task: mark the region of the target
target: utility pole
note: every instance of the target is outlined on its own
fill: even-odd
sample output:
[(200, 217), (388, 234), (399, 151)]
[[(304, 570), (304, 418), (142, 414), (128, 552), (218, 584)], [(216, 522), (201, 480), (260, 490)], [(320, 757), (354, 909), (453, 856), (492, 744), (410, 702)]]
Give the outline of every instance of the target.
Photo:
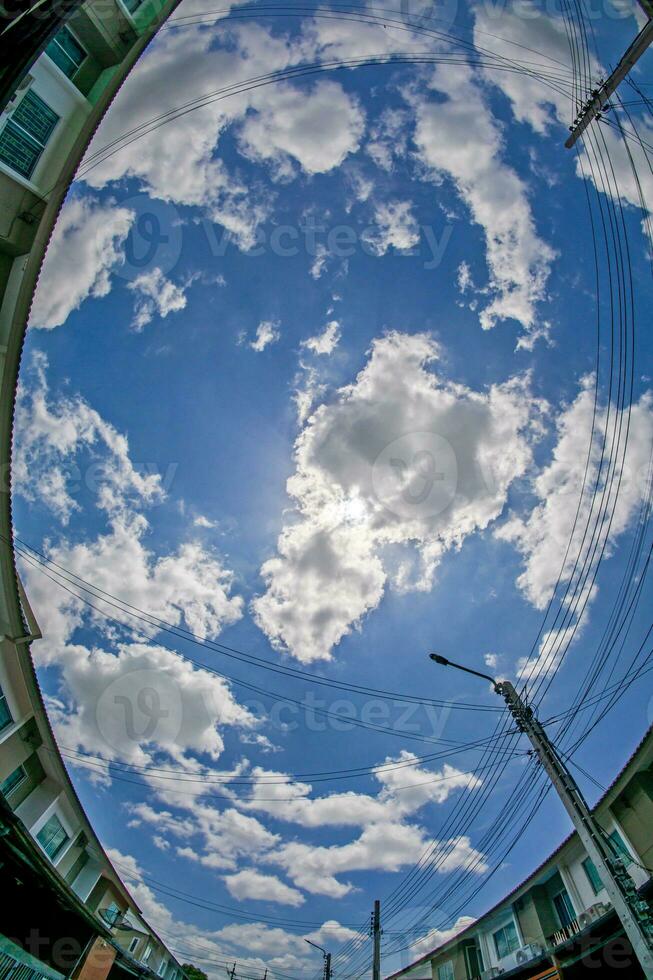
[(640, 899), (632, 879), (615, 847), (590, 811), (576, 782), (529, 705), (523, 700), (509, 681), (497, 681), (488, 675), (451, 662), (437, 654), (430, 654), (431, 659), (442, 665), (455, 667), (490, 681), (496, 693), (503, 697), (519, 729), (527, 735), (541, 763), (551, 780), (573, 823), (586, 852), (593, 862), (647, 980), (653, 980), (653, 920), (647, 903)]
[(372, 917), (373, 956), (372, 980), (380, 980), (381, 962), (380, 945), (381, 935), (380, 912), (380, 901), (375, 899)]
[(653, 41), (653, 3), (649, 0), (639, 0), (640, 5), (649, 18), (648, 22), (639, 33), (630, 45), (620, 60), (616, 68), (600, 86), (592, 92), (590, 97), (582, 107), (570, 129), (570, 134), (565, 143), (565, 148), (572, 148), (578, 139), (594, 119), (601, 119), (601, 111), (605, 108), (621, 81), (625, 78)]
[(324, 980), (332, 980), (331, 958), (331, 954), (310, 940), (305, 938), (305, 941), (310, 945), (317, 949), (322, 953), (324, 962)]
[(234, 980), (236, 968), (236, 962), (234, 962), (233, 967), (228, 972), (228, 974), (230, 978), (230, 980)]

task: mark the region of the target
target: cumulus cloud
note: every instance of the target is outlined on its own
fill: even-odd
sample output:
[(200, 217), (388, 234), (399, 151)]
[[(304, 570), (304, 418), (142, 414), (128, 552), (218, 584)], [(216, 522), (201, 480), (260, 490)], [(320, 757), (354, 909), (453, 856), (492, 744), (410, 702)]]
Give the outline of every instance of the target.
[[(138, 469), (130, 458), (128, 439), (79, 396), (51, 395), (47, 379), (48, 360), (44, 354), (34, 352), (26, 374), (19, 388), (16, 409), (16, 444), (13, 471), (13, 487), (23, 498), (31, 502), (37, 499), (47, 507), (66, 525), (79, 504), (72, 495), (82, 481), (88, 490), (96, 493), (97, 506), (113, 515), (128, 506), (151, 505), (166, 496), (161, 474)], [(85, 463), (83, 481), (81, 468), (70, 461), (83, 459)]]
[[(138, 179), (149, 195), (184, 206), (197, 207), (228, 230), (241, 249), (253, 248), (258, 227), (270, 214), (274, 195), (255, 179), (245, 182), (236, 169), (229, 169), (216, 151), (225, 133), (231, 129), (242, 155), (267, 165), (274, 177), (289, 179), (295, 173), (315, 174), (329, 172), (357, 149), (364, 129), (364, 114), (358, 103), (339, 83), (329, 80), (306, 86), (286, 83), (232, 92), (228, 99), (214, 99), (215, 78), (229, 79), (230, 86), (298, 64), (316, 55), (316, 41), (301, 35), (295, 37), (252, 23), (224, 27), (218, 36), (202, 27), (188, 26), (182, 31), (162, 32), (135, 68), (128, 85), (123, 87), (94, 139), (81, 172), (84, 180), (98, 188), (130, 176)], [(176, 114), (170, 100), (169, 78), (175, 76), (177, 91), (186, 91), (200, 102), (191, 112)], [(127, 130), (141, 127), (147, 136), (115, 149), (106, 149)], [(175, 126), (175, 140), (170, 140), (168, 127), (154, 124), (155, 119), (173, 109), (169, 121)]]
[(302, 341), (302, 346), (317, 355), (330, 355), (335, 349), (339, 342), (341, 334), (340, 323), (336, 320), (331, 320), (327, 324), (323, 332)]
[[(293, 882), (310, 893), (340, 898), (351, 892), (354, 886), (351, 882), (341, 882), (336, 875), (364, 870), (383, 870), (393, 872), (408, 864), (412, 864), (419, 859), (427, 845), (433, 845), (432, 841), (422, 829), (411, 824), (381, 823), (366, 827), (358, 838), (346, 844), (326, 846), (315, 846), (292, 841), (265, 856), (264, 861), (282, 866)], [(488, 869), (482, 854), (474, 849), (468, 837), (459, 837), (439, 844), (432, 850), (432, 861), (438, 861), (441, 872), (450, 872), (474, 862), (476, 871), (481, 874)]]
[[(578, 591), (571, 613), (571, 625), (547, 632), (541, 641), (537, 667), (535, 661), (523, 661), (519, 666), (530, 671), (553, 670), (576, 629), (576, 617), (597, 592), (590, 579), (582, 576), (587, 559), (591, 564), (596, 553), (594, 534), (584, 535), (588, 521), (606, 547), (604, 558), (609, 556), (619, 538), (634, 520), (644, 498), (653, 444), (653, 396), (647, 392), (631, 407), (629, 421), (627, 408), (619, 413), (614, 406), (599, 403), (595, 413), (595, 386), (593, 376), (582, 379), (578, 396), (556, 419), (556, 439), (551, 460), (531, 482), (537, 503), (525, 516), (513, 515), (495, 532), (498, 538), (515, 544), (523, 558), (524, 566), (516, 585), (536, 608), (544, 610), (552, 595), (559, 576), (563, 586), (572, 583), (568, 600)], [(621, 440), (628, 430), (627, 450), (624, 457)]]
[[(415, 138), (420, 158), (437, 181), (446, 175), (453, 180), (474, 221), (483, 229), (489, 275), (488, 290), (492, 298), (479, 314), (482, 329), (490, 329), (502, 320), (513, 319), (520, 323), (525, 333), (518, 342), (518, 347), (531, 348), (536, 336), (542, 336), (542, 326), (537, 319), (537, 304), (546, 297), (546, 286), (555, 254), (551, 247), (538, 236), (528, 198), (527, 187), (517, 173), (502, 161), (503, 143), (501, 129), (489, 111), (480, 89), (469, 68), (457, 67), (446, 72), (438, 69), (431, 84), (441, 97), (437, 100), (416, 98), (415, 107), (417, 120)], [(475, 140), (469, 140), (470, 131), (475, 133)]]
[[(33, 652), (37, 664), (58, 666), (61, 695), (52, 702), (52, 713), (62, 745), (94, 753), (106, 760), (121, 759), (139, 763), (151, 761), (156, 750), (178, 760), (185, 760), (187, 751), (204, 752), (216, 760), (224, 747), (217, 725), (254, 729), (256, 719), (235, 701), (227, 684), (217, 675), (194, 666), (174, 652), (156, 644), (160, 620), (212, 639), (242, 616), (243, 600), (232, 593), (233, 573), (225, 567), (219, 555), (190, 539), (168, 553), (156, 554), (144, 543), (151, 528), (142, 510), (164, 495), (159, 475), (141, 476), (130, 459), (128, 440), (77, 395), (53, 401), (47, 385), (45, 357), (37, 355), (33, 374), (25, 382), (18, 401), (16, 491), (31, 500), (40, 499), (66, 521), (76, 505), (65, 481), (70, 471), (78, 478), (89, 470), (79, 464), (91, 454), (97, 504), (106, 518), (106, 531), (74, 542), (63, 536), (42, 546), (48, 560), (67, 572), (67, 589), (63, 589), (32, 563), (21, 562), (29, 598), (46, 639), (34, 643)], [(145, 611), (154, 621), (137, 621), (127, 608), (103, 598), (104, 594)], [(82, 601), (74, 576), (96, 589), (91, 606)], [(93, 628), (102, 640), (92, 647), (80, 641), (79, 629)]]
[(376, 255), (384, 255), (391, 248), (402, 253), (408, 251), (418, 244), (420, 236), (419, 224), (412, 211), (412, 202), (395, 200), (377, 203), (374, 212), (374, 227), (366, 232), (365, 239)]
[(241, 901), (248, 899), (269, 901), (294, 907), (299, 907), (305, 902), (305, 898), (300, 891), (287, 885), (276, 876), (263, 874), (252, 869), (246, 869), (224, 878), (225, 883), (231, 895)]
[[(132, 856), (110, 847), (107, 852), (117, 871), (125, 880), (145, 919), (173, 949), (177, 947), (181, 937), (203, 964), (206, 960), (210, 963), (238, 960), (239, 968), (253, 975), (263, 975), (265, 970), (291, 971), (298, 975), (306, 975), (310, 970), (311, 955), (302, 935), (258, 922), (229, 924), (219, 929), (204, 929), (176, 918), (156, 896), (146, 881), (147, 870)], [(339, 923), (330, 921), (321, 927), (331, 938), (331, 942), (339, 943), (344, 929)]]
[(51, 711), (59, 742), (67, 750), (88, 752), (108, 761), (120, 760), (137, 765), (152, 764), (159, 752), (185, 765), (194, 766), (190, 753), (204, 753), (217, 760), (225, 747), (219, 726), (251, 727), (256, 723), (250, 713), (235, 701), (227, 684), (218, 676), (193, 665), (174, 652), (153, 643), (118, 643), (115, 652), (70, 643), (59, 654), (55, 660), (61, 672), (63, 705), (61, 710)]
[(275, 646), (286, 649), (303, 662), (330, 657), (332, 648), (380, 602), (388, 580), (399, 589), (431, 588), (435, 569), (446, 552), (460, 547), (467, 536), (486, 527), (501, 514), (511, 482), (525, 471), (531, 459), (530, 443), (539, 406), (529, 395), (527, 378), (515, 378), (480, 393), (451, 382), (429, 369), (438, 357), (438, 347), (429, 336), (392, 333), (374, 342), (368, 362), (353, 384), (340, 389), (329, 403), (321, 405), (307, 421), (295, 444), (295, 472), (287, 484), (297, 512), (282, 528), (275, 556), (266, 561), (261, 570), (267, 591), (252, 602), (257, 623)]
[(103, 297), (111, 291), (111, 271), (124, 261), (124, 246), (134, 218), (133, 212), (112, 202), (101, 203), (89, 197), (74, 197), (65, 203), (54, 230), (48, 249), (33, 302), (30, 318), (30, 326), (46, 329), (51, 329), (63, 325), (71, 313), (89, 297)]
[(158, 267), (141, 274), (128, 284), (128, 288), (135, 293), (134, 314), (132, 325), (135, 330), (140, 331), (157, 315), (164, 319), (171, 313), (180, 311), (186, 307), (187, 300), (184, 286), (176, 284), (163, 275), (162, 271)]
[(292, 175), (292, 161), (296, 161), (306, 174), (325, 173), (340, 165), (346, 157), (357, 149), (364, 130), (364, 114), (356, 99), (346, 93), (340, 84), (329, 80), (318, 82), (307, 91), (285, 83), (265, 90), (255, 99), (255, 111), (246, 118), (240, 130), (239, 138), (242, 151), (254, 160), (272, 162), (277, 173), (284, 177)]
[(436, 949), (448, 942), (471, 925), (476, 921), (474, 917), (464, 915), (459, 917), (451, 927), (443, 929), (435, 928), (431, 929), (416, 941), (411, 947), (413, 957), (416, 958), (426, 953)]
[(260, 322), (257, 328), (255, 339), (248, 345), (257, 352), (261, 352), (269, 345), (279, 341), (281, 334), (279, 328), (279, 322), (275, 320), (266, 320)]

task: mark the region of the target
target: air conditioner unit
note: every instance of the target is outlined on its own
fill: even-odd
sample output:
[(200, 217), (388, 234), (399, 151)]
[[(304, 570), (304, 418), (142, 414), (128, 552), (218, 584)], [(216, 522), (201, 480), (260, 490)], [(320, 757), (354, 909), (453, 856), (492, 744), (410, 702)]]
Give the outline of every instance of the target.
[(517, 951), (516, 956), (516, 961), (519, 965), (525, 963), (539, 956), (542, 952), (542, 948), (536, 944), (528, 944)]
[(578, 916), (578, 922), (581, 929), (587, 927), (592, 922), (604, 915), (609, 909), (604, 903), (600, 902), (591, 906)]

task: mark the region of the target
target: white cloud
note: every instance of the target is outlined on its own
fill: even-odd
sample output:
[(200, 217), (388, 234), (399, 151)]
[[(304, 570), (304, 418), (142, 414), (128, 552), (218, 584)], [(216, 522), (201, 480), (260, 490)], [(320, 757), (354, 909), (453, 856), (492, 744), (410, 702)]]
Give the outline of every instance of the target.
[[(395, 872), (419, 859), (427, 845), (433, 843), (421, 828), (401, 823), (379, 824), (367, 826), (356, 840), (342, 845), (316, 846), (292, 841), (265, 856), (266, 862), (282, 866), (293, 882), (310, 893), (340, 898), (351, 892), (354, 886), (351, 882), (340, 882), (336, 876), (344, 873), (367, 870), (381, 870)], [(433, 861), (439, 860), (441, 872), (449, 872), (465, 866), (471, 861), (477, 861), (476, 872), (481, 874), (488, 869), (481, 854), (473, 848), (468, 837), (459, 837), (446, 842), (440, 842), (433, 852)]]
[[(160, 474), (140, 470), (131, 462), (128, 439), (107, 422), (80, 396), (51, 396), (46, 376), (48, 364), (45, 354), (35, 352), (26, 375), (19, 387), (16, 410), (16, 447), (13, 471), (13, 487), (25, 500), (32, 501), (38, 499), (65, 524), (79, 507), (72, 494), (82, 484), (97, 495), (97, 506), (111, 513), (121, 512), (128, 505), (132, 507), (156, 503), (166, 496)], [(86, 461), (84, 468), (70, 463), (77, 459)]]
[(436, 949), (448, 942), (476, 921), (474, 917), (464, 915), (459, 917), (453, 925), (447, 929), (443, 929), (433, 928), (413, 944), (411, 946), (411, 953), (414, 958), (417, 958), (428, 952)]
[(188, 753), (204, 753), (217, 760), (225, 747), (220, 727), (253, 727), (255, 719), (235, 701), (226, 682), (214, 674), (194, 666), (174, 652), (155, 644), (118, 643), (116, 653), (69, 643), (55, 660), (60, 670), (65, 708), (52, 714), (59, 743), (67, 750), (87, 752), (106, 760), (119, 760), (140, 766), (152, 764), (160, 752), (193, 770), (198, 768)]
[(279, 341), (281, 334), (279, 328), (279, 321), (266, 320), (260, 322), (257, 328), (255, 339), (248, 345), (257, 352), (261, 352), (269, 345)]
[(532, 417), (539, 407), (529, 395), (527, 379), (514, 379), (481, 393), (442, 379), (428, 367), (438, 356), (438, 348), (429, 336), (392, 333), (374, 342), (369, 360), (353, 384), (343, 388), (309, 418), (295, 444), (296, 471), (288, 482), (288, 491), (296, 506), (296, 515), (283, 528), (278, 541), (278, 555), (267, 560), (261, 570), (268, 591), (252, 603), (256, 620), (273, 644), (305, 662), (330, 657), (331, 649), (381, 600), (388, 579), (397, 589), (431, 588), (435, 568), (448, 550), (459, 548), (467, 536), (488, 526), (502, 511), (511, 481), (524, 473), (531, 459)]
[(381, 114), (377, 122), (370, 130), (370, 140), (365, 148), (378, 167), (387, 172), (392, 171), (397, 158), (403, 158), (406, 154), (409, 129), (409, 116), (408, 111), (394, 108), (386, 108)]
[[(536, 503), (526, 516), (514, 515), (495, 532), (498, 538), (514, 543), (524, 559), (524, 569), (517, 579), (517, 586), (537, 609), (544, 609), (551, 598), (559, 575), (562, 584), (573, 583), (566, 604), (571, 613), (571, 624), (547, 632), (541, 640), (538, 658), (520, 661), (519, 666), (535, 676), (555, 669), (575, 629), (578, 615), (596, 595), (597, 587), (581, 577), (585, 564), (602, 551), (602, 546), (596, 547), (594, 534), (585, 534), (586, 525), (595, 526), (599, 541), (607, 543), (604, 557), (609, 557), (618, 539), (632, 523), (644, 498), (650, 457), (653, 449), (653, 396), (647, 392), (632, 407), (628, 423), (626, 409), (620, 412), (599, 403), (596, 412), (594, 404), (594, 379), (590, 376), (583, 378), (577, 398), (562, 411), (556, 421), (557, 437), (551, 460), (532, 481)], [(628, 430), (627, 451), (623, 457), (623, 444), (618, 444), (619, 432), (622, 439)], [(607, 463), (615, 454), (614, 471)], [(577, 589), (578, 597), (570, 603)]]
[(457, 276), (457, 285), (460, 292), (463, 296), (469, 289), (474, 289), (470, 268), (469, 265), (466, 261), (462, 261), (458, 267)]
[[(134, 858), (110, 847), (107, 852), (119, 874), (125, 878), (134, 899), (140, 908), (145, 919), (159, 934), (168, 945), (177, 950), (181, 959), (197, 961), (213, 978), (221, 975), (213, 963), (238, 960), (239, 969), (252, 975), (262, 975), (266, 968), (270, 971), (290, 971), (304, 976), (310, 969), (311, 954), (302, 936), (276, 927), (271, 927), (259, 922), (230, 924), (216, 930), (205, 929), (177, 919), (159, 900), (143, 879), (145, 871)], [(336, 922), (331, 941), (339, 942), (338, 931), (343, 928)]]
[(331, 320), (327, 324), (323, 332), (302, 341), (301, 345), (317, 355), (330, 355), (335, 349), (339, 342), (341, 334), (340, 323), (336, 320)]
[[(622, 464), (619, 451), (614, 472), (606, 464), (619, 448), (615, 437), (621, 432), (622, 443), (627, 424), (627, 409), (620, 413), (601, 404), (594, 415), (594, 379), (589, 376), (582, 380), (579, 395), (556, 419), (557, 438), (550, 463), (534, 478), (532, 486), (537, 499), (536, 505), (525, 518), (514, 516), (496, 531), (497, 537), (513, 542), (524, 557), (525, 567), (517, 581), (518, 586), (537, 609), (545, 609), (560, 573), (563, 583), (570, 579), (579, 558), (592, 546), (588, 537), (583, 543), (584, 528), (589, 520), (598, 516), (594, 490), (607, 493), (606, 502), (614, 513), (608, 531), (607, 520), (601, 521), (601, 535), (607, 536), (610, 547), (630, 524), (645, 494), (649, 460), (653, 444), (653, 396), (647, 392), (631, 408), (627, 450)], [(561, 562), (576, 523), (576, 528), (563, 568)]]
[(128, 288), (135, 293), (134, 314), (132, 325), (135, 330), (140, 331), (151, 322), (156, 313), (163, 319), (171, 313), (185, 309), (187, 301), (185, 287), (176, 284), (165, 277), (159, 268), (155, 268), (148, 272), (144, 272), (128, 284)]
[(377, 203), (375, 207), (374, 217), (375, 227), (366, 232), (365, 239), (377, 256), (385, 255), (390, 247), (400, 252), (408, 251), (418, 244), (420, 236), (419, 224), (412, 211), (412, 205), (410, 201), (402, 201), (397, 200)]
[(493, 299), (480, 313), (481, 327), (488, 330), (501, 320), (514, 319), (523, 326), (524, 334), (518, 343), (518, 347), (531, 348), (534, 342), (533, 331), (540, 330), (535, 308), (546, 296), (546, 285), (555, 254), (550, 246), (538, 236), (528, 200), (527, 187), (515, 171), (502, 161), (503, 136), (468, 68), (450, 68), (445, 72), (438, 68), (431, 84), (445, 100), (415, 99), (417, 122), (415, 137), (420, 158), (437, 181), (445, 174), (453, 180), (475, 223), (483, 229), (486, 247), (486, 259), (490, 275), (488, 289)]
[(124, 245), (134, 218), (133, 212), (112, 202), (100, 203), (91, 198), (74, 197), (66, 202), (57, 221), (48, 249), (31, 310), (30, 326), (46, 329), (52, 329), (65, 323), (69, 315), (89, 297), (103, 297), (111, 290), (111, 271), (124, 261)]
[[(373, 795), (352, 791), (332, 793), (321, 797), (310, 797), (312, 786), (307, 783), (296, 782), (284, 773), (255, 767), (252, 772), (254, 779), (247, 802), (238, 804), (245, 810), (269, 813), (277, 819), (312, 828), (331, 826), (365, 826), (375, 822), (399, 821), (415, 813), (429, 803), (442, 803), (453, 793), (460, 789), (474, 790), (481, 785), (481, 780), (446, 764), (441, 771), (432, 771), (416, 765), (416, 756), (404, 749), (396, 759), (388, 757), (374, 775), (380, 786), (379, 793)], [(394, 763), (400, 763), (400, 768), (387, 768)]]
[(294, 907), (299, 907), (305, 902), (305, 898), (298, 890), (283, 883), (277, 876), (263, 874), (251, 869), (246, 869), (224, 878), (225, 884), (231, 895), (241, 901), (249, 899), (269, 901)]
[(211, 520), (203, 515), (198, 515), (193, 522), (193, 526), (202, 528), (203, 529), (211, 529), (217, 527), (217, 522)]
[[(290, 178), (296, 171), (311, 174), (329, 172), (357, 149), (364, 127), (364, 116), (356, 99), (346, 93), (338, 82), (322, 80), (311, 86), (280, 83), (237, 92), (234, 88), (254, 77), (280, 71), (315, 57), (315, 40), (302, 35), (290, 36), (251, 22), (222, 28), (219, 35), (203, 27), (187, 25), (184, 30), (162, 32), (135, 68), (128, 85), (122, 88), (94, 139), (81, 172), (83, 179), (93, 186), (102, 187), (132, 175), (151, 196), (183, 206), (199, 207), (213, 220), (225, 226), (243, 250), (254, 247), (258, 226), (269, 217), (274, 195), (255, 178), (246, 184), (236, 171), (229, 171), (217, 151), (223, 135), (231, 129), (242, 155), (270, 165), (274, 177)], [(171, 110), (169, 78), (174, 77), (177, 90), (206, 101), (191, 111), (160, 118)], [(131, 130), (148, 133), (105, 155), (103, 150)], [(217, 98), (215, 78), (232, 87), (228, 98)], [(174, 125), (175, 139), (171, 141), (167, 124)]]
[(304, 172), (310, 174), (325, 173), (339, 166), (347, 155), (356, 151), (364, 130), (364, 114), (356, 99), (346, 93), (339, 83), (330, 80), (318, 82), (307, 91), (286, 83), (262, 91), (255, 97), (255, 112), (247, 116), (240, 130), (239, 139), (242, 152), (254, 160), (271, 162), (279, 175), (285, 177), (292, 175), (292, 161), (297, 161)]
[(161, 800), (169, 800), (168, 805), (180, 811), (181, 815), (144, 803), (130, 805), (131, 825), (146, 824), (177, 839), (176, 854), (214, 871), (236, 871), (240, 859), (255, 860), (258, 856), (279, 842), (279, 837), (268, 830), (255, 818), (232, 808), (218, 809), (210, 801), (201, 799), (204, 793), (219, 791), (219, 784), (210, 781), (219, 775), (227, 779), (229, 774), (197, 765), (194, 784), (189, 784), (188, 772), (179, 767), (179, 779), (171, 781), (168, 773), (164, 779), (148, 773), (147, 782)]

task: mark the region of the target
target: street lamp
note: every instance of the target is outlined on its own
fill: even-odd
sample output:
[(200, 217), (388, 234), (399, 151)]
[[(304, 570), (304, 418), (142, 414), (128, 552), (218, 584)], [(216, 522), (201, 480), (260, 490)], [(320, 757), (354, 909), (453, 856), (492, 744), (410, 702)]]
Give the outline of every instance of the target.
[(530, 706), (519, 694), (509, 680), (497, 681), (486, 674), (450, 661), (441, 655), (432, 653), (429, 658), (441, 666), (451, 666), (489, 681), (496, 693), (503, 697), (520, 731), (527, 735), (541, 763), (551, 780), (576, 829), (579, 838), (597, 870), (602, 883), (631, 943), (647, 980), (653, 980), (653, 919), (646, 905), (642, 903), (620, 856), (616, 855), (604, 831), (588, 807), (574, 778)]
[(329, 953), (324, 949), (310, 940), (305, 938), (305, 942), (318, 950), (322, 953), (324, 960), (324, 980), (332, 980), (331, 963), (331, 953)]
[(440, 655), (432, 652), (429, 656), (435, 662), (442, 666), (451, 666), (489, 681), (492, 685), (496, 693), (501, 693), (500, 685), (496, 680), (489, 675), (475, 670), (471, 668), (455, 663)]

